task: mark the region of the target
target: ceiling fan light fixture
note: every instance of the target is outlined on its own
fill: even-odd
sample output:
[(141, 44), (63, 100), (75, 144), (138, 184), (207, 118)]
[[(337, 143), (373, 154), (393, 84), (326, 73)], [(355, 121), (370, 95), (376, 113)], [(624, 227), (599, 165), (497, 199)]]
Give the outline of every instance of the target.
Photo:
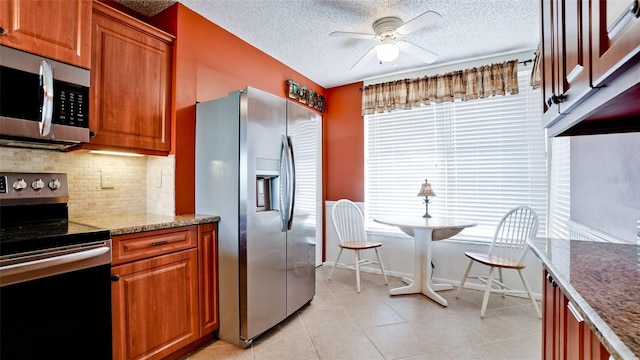
[(378, 46), (377, 53), (377, 57), (380, 62), (389, 62), (394, 60), (398, 58), (399, 52), (399, 48), (392, 39), (384, 39), (382, 44)]

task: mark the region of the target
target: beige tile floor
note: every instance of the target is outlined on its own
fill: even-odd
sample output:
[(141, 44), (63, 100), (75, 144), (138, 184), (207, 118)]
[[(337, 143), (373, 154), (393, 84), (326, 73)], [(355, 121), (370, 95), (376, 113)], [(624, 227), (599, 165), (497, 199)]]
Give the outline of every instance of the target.
[(355, 291), (355, 272), (347, 269), (337, 269), (332, 279), (328, 281), (329, 267), (318, 267), (317, 271), (316, 294), (312, 302), (273, 329), (254, 340), (250, 348), (244, 350), (221, 340), (215, 340), (187, 356), (184, 360), (227, 359), (245, 359), (249, 360), (274, 359), (367, 359), (541, 359), (541, 323), (528, 299), (491, 295), (485, 319), (480, 319), (479, 314), (483, 293), (475, 290), (464, 290), (458, 300), (454, 296), (455, 290), (439, 292), (450, 303), (446, 309), (422, 295), (389, 296), (388, 290), (402, 284), (399, 278), (389, 277), (390, 285), (385, 285), (381, 275), (363, 273), (361, 294)]

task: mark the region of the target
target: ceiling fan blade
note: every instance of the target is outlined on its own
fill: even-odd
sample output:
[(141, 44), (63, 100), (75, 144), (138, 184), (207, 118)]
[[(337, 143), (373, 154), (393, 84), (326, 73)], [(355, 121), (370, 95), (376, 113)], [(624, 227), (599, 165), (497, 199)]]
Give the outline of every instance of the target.
[(429, 26), (433, 26), (437, 25), (442, 18), (441, 15), (433, 11), (428, 11), (407, 22), (398, 28), (398, 29), (395, 31), (401, 35), (406, 35), (421, 28)]
[(411, 56), (423, 61), (427, 63), (431, 63), (435, 61), (438, 57), (438, 55), (432, 52), (412, 43), (405, 41), (400, 40), (396, 42), (401, 51), (405, 52)]
[(373, 47), (358, 60), (351, 68), (351, 70), (358, 68), (364, 65), (365, 64), (370, 63), (372, 59), (376, 57), (377, 49), (379, 45), (377, 45)]
[(353, 32), (349, 32), (336, 31), (329, 33), (329, 36), (336, 37), (345, 37), (363, 39), (370, 39), (372, 40), (377, 38), (378, 37), (374, 34), (360, 33)]

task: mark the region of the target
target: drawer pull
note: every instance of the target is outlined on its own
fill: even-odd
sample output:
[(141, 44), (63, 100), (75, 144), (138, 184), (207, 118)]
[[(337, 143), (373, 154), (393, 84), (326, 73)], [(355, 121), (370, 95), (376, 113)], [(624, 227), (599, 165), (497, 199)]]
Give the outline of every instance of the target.
[(165, 240), (163, 241), (161, 241), (152, 243), (152, 246), (157, 246), (164, 245), (169, 243), (169, 241)]
[(568, 302), (567, 307), (578, 323), (582, 323), (584, 320), (574, 305), (570, 302)]

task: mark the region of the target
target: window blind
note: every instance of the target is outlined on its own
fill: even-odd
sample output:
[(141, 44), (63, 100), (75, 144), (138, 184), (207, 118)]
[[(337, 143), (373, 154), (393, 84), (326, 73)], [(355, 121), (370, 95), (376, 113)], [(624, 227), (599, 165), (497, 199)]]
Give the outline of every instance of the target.
[[(321, 183), (322, 165), (320, 160), (322, 155), (322, 126), (321, 117), (317, 114), (310, 114), (308, 119), (299, 119), (288, 123), (288, 133), (291, 135), (295, 154), (296, 180), (295, 206), (297, 216), (304, 221), (304, 225), (315, 228), (321, 216), (318, 212), (318, 204), (321, 203), (321, 189), (316, 185)], [(316, 216), (305, 216), (306, 214), (314, 215)]]
[(570, 238), (567, 224), (570, 217), (570, 137), (558, 137), (550, 140), (549, 163), (549, 205), (548, 207), (549, 221), (547, 236), (553, 238)]
[(421, 216), (424, 212), (424, 199), (417, 196), (421, 184), (427, 178), (437, 196), (430, 197), (429, 212), (433, 217), (450, 217), (473, 220), (479, 225), (465, 230), (455, 237), (469, 240), (490, 241), (501, 218), (510, 209), (520, 205), (528, 205), (536, 211), (540, 219), (539, 234), (546, 234), (547, 197), (546, 138), (541, 123), (540, 113), (541, 93), (529, 87), (529, 70), (519, 72), (520, 94), (494, 97), (479, 100), (450, 102), (365, 116), (365, 192), (365, 210), (368, 230), (399, 233), (399, 230), (373, 222), (376, 217), (392, 216)]

